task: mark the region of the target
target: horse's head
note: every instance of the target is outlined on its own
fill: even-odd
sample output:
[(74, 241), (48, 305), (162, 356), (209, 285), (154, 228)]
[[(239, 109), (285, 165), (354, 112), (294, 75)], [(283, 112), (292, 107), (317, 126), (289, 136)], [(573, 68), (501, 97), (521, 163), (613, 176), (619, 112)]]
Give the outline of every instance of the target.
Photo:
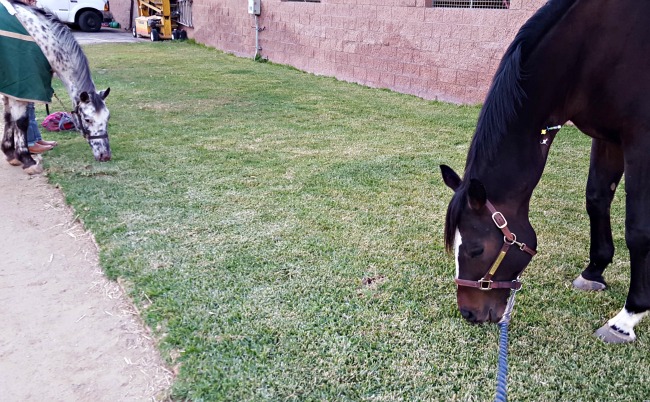
[(107, 129), (110, 113), (103, 100), (110, 94), (110, 87), (104, 91), (97, 92), (82, 92), (76, 102), (73, 112), (76, 127), (82, 134), (89, 144), (96, 160), (103, 162), (111, 159), (111, 153)]
[(535, 233), (526, 216), (518, 216), (517, 204), (510, 205), (506, 202), (498, 205), (498, 210), (489, 202), (485, 187), (479, 180), (473, 179), (466, 183), (449, 167), (442, 165), (441, 169), (444, 182), (456, 192), (447, 210), (445, 229), (445, 241), (448, 250), (455, 252), (456, 264), (457, 302), (461, 315), (471, 323), (498, 322), (504, 313), (510, 290), (520, 288), (518, 277), (530, 261), (535, 252), (536, 242)]

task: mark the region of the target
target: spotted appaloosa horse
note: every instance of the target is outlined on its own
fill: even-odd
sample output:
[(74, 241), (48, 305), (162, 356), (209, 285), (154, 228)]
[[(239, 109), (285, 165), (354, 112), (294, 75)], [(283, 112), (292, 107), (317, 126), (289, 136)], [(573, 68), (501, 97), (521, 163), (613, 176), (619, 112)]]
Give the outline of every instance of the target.
[[(76, 127), (88, 141), (96, 161), (108, 161), (111, 157), (107, 128), (110, 113), (104, 102), (111, 88), (98, 93), (92, 80), (87, 59), (81, 48), (68, 28), (53, 17), (31, 7), (18, 3), (2, 0), (2, 5), (15, 16), (32, 38), (26, 35), (19, 35), (19, 39), (35, 41), (53, 70), (62, 81), (72, 101), (73, 108), (72, 112)], [(22, 165), (26, 172), (32, 174), (42, 172), (42, 167), (35, 162), (27, 149), (26, 134), (28, 123), (26, 107), (28, 99), (4, 95), (4, 112), (5, 126), (2, 150), (11, 165)]]
[(623, 309), (595, 333), (607, 343), (631, 342), (636, 338), (634, 328), (650, 309), (650, 40), (650, 2), (634, 0), (550, 0), (524, 24), (509, 47), (497, 71), (478, 120), (462, 179), (449, 167), (441, 166), (443, 179), (455, 192), (447, 211), (445, 237), (447, 248), (455, 252), (457, 268), (456, 276), (458, 305), (462, 316), (471, 322), (498, 322), (503, 315), (508, 295), (520, 286), (518, 278), (535, 253), (537, 238), (528, 218), (531, 195), (542, 174), (556, 129), (540, 136), (542, 130), (560, 125), (570, 120), (584, 133), (592, 137), (591, 159), (586, 194), (586, 202), (591, 228), (590, 262), (573, 284), (583, 290), (598, 290), (607, 287), (602, 273), (615, 255), (610, 223), (610, 205), (621, 178), (625, 173), (626, 211), (626, 241), (630, 254), (631, 276), (628, 295)]

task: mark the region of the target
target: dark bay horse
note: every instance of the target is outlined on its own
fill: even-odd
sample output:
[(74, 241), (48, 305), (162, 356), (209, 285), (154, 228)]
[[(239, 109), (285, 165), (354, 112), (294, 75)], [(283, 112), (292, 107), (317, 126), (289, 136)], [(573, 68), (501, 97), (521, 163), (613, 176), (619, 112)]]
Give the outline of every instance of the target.
[[(72, 102), (72, 113), (76, 127), (87, 140), (97, 161), (108, 161), (111, 157), (107, 128), (110, 113), (104, 102), (110, 90), (97, 91), (92, 79), (87, 59), (81, 48), (68, 28), (54, 18), (34, 8), (8, 0), (0, 0), (0, 46), (5, 46), (0, 61), (0, 95), (4, 95), (4, 135), (1, 146), (8, 162), (13, 165), (22, 166), (28, 174), (41, 173), (43, 168), (35, 162), (28, 151), (26, 140), (26, 132), (28, 125), (27, 107), (28, 102), (50, 102), (52, 93), (50, 82), (52, 72), (56, 72), (67, 90)], [(45, 69), (52, 69), (45, 72), (46, 77), (42, 78), (41, 73), (33, 68), (34, 60), (44, 59)], [(33, 88), (37, 86), (46, 88), (39, 90)], [(35, 58), (26, 58), (33, 55)]]
[(586, 205), (591, 227), (591, 241), (588, 265), (573, 285), (584, 290), (600, 290), (607, 286), (602, 274), (615, 255), (610, 223), (610, 206), (621, 177), (625, 173), (626, 211), (626, 243), (630, 253), (631, 277), (628, 296), (623, 309), (595, 333), (606, 342), (629, 342), (635, 339), (634, 327), (650, 309), (650, 39), (650, 1), (628, 0), (550, 0), (524, 24), (507, 50), (496, 73), (480, 114), (462, 179), (448, 166), (441, 166), (443, 181), (456, 192), (448, 207), (445, 228), (445, 240), (448, 251), (455, 251), (456, 263), (457, 302), (462, 316), (470, 322), (497, 322), (502, 318), (509, 293), (520, 286), (518, 278), (535, 253), (537, 238), (528, 218), (531, 195), (541, 176), (558, 126), (570, 120), (584, 133), (592, 137), (591, 158), (586, 193)]

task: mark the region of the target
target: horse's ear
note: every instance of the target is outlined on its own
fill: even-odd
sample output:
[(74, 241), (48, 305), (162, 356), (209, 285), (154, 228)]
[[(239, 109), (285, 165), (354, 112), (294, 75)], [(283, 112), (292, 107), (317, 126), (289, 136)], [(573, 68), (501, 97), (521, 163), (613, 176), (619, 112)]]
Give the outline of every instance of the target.
[(87, 103), (90, 99), (90, 97), (88, 93), (84, 91), (79, 95), (81, 102)]
[(469, 187), (467, 193), (468, 202), (470, 207), (474, 210), (480, 210), (485, 205), (487, 200), (487, 196), (485, 188), (479, 180), (475, 179), (471, 179)]
[(461, 182), (460, 178), (453, 169), (446, 165), (440, 165), (441, 172), (443, 179), (444, 183), (453, 190), (456, 191), (459, 186), (460, 186)]
[(109, 86), (106, 90), (102, 91), (99, 92), (99, 96), (104, 100), (109, 95), (110, 91), (110, 87)]

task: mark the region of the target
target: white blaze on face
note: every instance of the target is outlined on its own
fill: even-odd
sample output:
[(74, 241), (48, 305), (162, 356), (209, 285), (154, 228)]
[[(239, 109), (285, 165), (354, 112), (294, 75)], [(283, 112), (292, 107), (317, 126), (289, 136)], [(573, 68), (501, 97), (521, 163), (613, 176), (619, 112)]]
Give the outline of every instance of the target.
[(636, 337), (633, 329), (635, 325), (639, 323), (642, 318), (647, 314), (647, 312), (639, 313), (632, 313), (623, 308), (616, 316), (608, 321), (608, 325), (626, 333), (633, 339), (637, 338)]
[(459, 278), (459, 248), (462, 243), (462, 237), (458, 229), (456, 229), (454, 241), (455, 264), (456, 268), (456, 274), (455, 278)]

